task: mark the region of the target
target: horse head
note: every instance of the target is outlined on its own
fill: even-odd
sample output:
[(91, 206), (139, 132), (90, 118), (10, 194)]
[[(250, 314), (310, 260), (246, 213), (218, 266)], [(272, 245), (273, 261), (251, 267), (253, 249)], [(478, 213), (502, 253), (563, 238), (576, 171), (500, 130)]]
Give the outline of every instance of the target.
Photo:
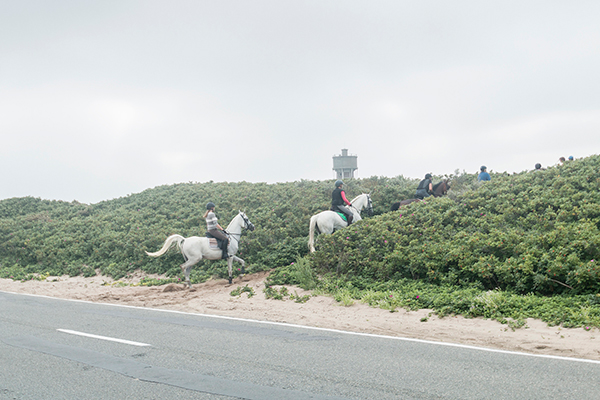
[(254, 231), (255, 227), (250, 221), (243, 211), (239, 211), (239, 214), (238, 214), (242, 219), (244, 222), (245, 228), (251, 231)]
[(360, 211), (364, 208), (366, 209), (369, 216), (373, 216), (373, 208), (371, 199), (370, 194), (364, 193), (356, 197), (351, 201), (352, 205), (358, 212), (360, 215)]
[(370, 194), (367, 194), (367, 205), (366, 207), (367, 213), (369, 217), (373, 216), (373, 206)]

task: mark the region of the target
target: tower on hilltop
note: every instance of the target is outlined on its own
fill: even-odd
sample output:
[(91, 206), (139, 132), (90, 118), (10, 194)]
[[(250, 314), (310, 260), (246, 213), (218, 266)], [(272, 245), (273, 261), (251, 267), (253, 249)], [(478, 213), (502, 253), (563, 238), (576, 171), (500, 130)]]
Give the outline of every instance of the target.
[(342, 155), (333, 156), (333, 169), (336, 173), (336, 179), (350, 179), (354, 178), (354, 173), (357, 169), (357, 155), (348, 155), (348, 149), (342, 149)]

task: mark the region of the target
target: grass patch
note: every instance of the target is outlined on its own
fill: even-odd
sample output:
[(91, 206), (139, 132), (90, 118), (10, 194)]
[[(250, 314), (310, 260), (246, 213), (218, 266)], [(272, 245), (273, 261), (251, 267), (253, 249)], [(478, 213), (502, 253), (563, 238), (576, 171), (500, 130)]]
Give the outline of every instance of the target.
[[(310, 277), (310, 284), (313, 288), (313, 295), (329, 295), (344, 306), (350, 306), (359, 302), (394, 312), (402, 308), (408, 310), (431, 309), (439, 318), (451, 315), (461, 315), (467, 318), (481, 317), (498, 321), (513, 330), (526, 327), (526, 318), (540, 319), (551, 326), (561, 326), (566, 328), (593, 327), (600, 328), (600, 294), (574, 295), (561, 294), (552, 296), (545, 296), (531, 293), (524, 295), (504, 290), (486, 290), (475, 284), (462, 286), (454, 285), (439, 285), (407, 279), (394, 281), (380, 282), (358, 277), (339, 277), (332, 274), (319, 277), (313, 272), (308, 274), (304, 269), (309, 260), (299, 259), (296, 263), (272, 272), (268, 279), (269, 285), (282, 282), (293, 285), (299, 285), (301, 281), (306, 284), (306, 276)], [(274, 298), (284, 297), (275, 288), (267, 289)]]

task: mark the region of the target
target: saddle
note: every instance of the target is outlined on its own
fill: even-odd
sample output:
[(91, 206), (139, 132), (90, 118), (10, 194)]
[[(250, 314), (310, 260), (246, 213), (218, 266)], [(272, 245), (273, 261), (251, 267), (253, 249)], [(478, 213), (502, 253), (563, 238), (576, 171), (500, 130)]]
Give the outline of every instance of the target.
[(336, 208), (332, 207), (330, 210), (334, 212), (339, 215), (342, 220), (350, 225), (353, 221), (353, 217), (352, 215), (348, 216), (343, 213)]
[(335, 212), (346, 222), (348, 222), (347, 219), (346, 215), (340, 212), (336, 211)]
[(209, 241), (209, 248), (212, 249), (221, 249), (221, 244), (219, 243), (220, 241), (215, 238), (210, 237), (208, 243)]
[(227, 248), (228, 242), (228, 241), (216, 238), (208, 232), (206, 232), (206, 236), (209, 240), (209, 248), (214, 249), (221, 249), (223, 254), (222, 255), (223, 260), (228, 258)]

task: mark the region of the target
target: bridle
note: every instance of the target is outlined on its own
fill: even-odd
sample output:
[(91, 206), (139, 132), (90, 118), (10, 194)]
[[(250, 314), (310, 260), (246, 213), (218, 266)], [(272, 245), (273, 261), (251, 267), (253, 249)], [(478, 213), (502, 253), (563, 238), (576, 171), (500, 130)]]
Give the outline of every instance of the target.
[(367, 212), (369, 216), (372, 216), (373, 214), (373, 210), (372, 201), (370, 195), (371, 194), (367, 194), (368, 203), (367, 204)]
[[(372, 200), (371, 199), (370, 194), (365, 194), (367, 197), (367, 204), (366, 209), (369, 216), (372, 216), (373, 214)], [(360, 215), (360, 210), (357, 209), (354, 205), (355, 204), (351, 204), (352, 209), (353, 207)]]
[[(245, 228), (250, 230), (254, 230), (254, 226), (245, 215), (242, 211), (238, 215), (243, 219), (245, 226)], [(226, 232), (230, 237), (232, 237), (239, 243), (240, 240), (243, 233), (243, 232), (238, 233), (234, 233)], [(240, 236), (237, 239), (236, 236)]]

